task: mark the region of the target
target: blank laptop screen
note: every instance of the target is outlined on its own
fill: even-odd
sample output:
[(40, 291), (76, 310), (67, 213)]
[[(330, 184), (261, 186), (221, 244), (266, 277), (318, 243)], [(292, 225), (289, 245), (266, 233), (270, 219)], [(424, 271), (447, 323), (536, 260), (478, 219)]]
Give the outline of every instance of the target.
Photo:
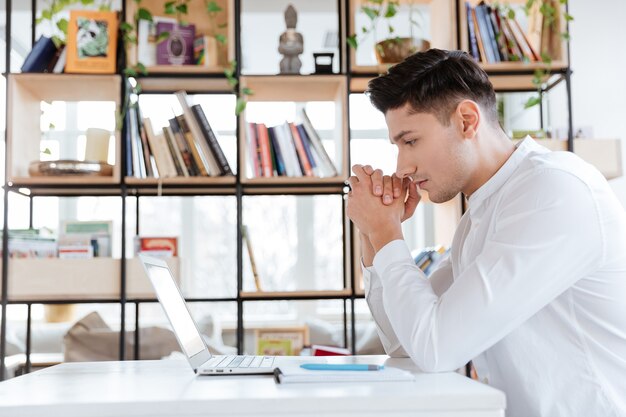
[(156, 292), (161, 303), (181, 344), (185, 354), (190, 358), (206, 348), (181, 295), (168, 269), (150, 264), (146, 264), (147, 270)]

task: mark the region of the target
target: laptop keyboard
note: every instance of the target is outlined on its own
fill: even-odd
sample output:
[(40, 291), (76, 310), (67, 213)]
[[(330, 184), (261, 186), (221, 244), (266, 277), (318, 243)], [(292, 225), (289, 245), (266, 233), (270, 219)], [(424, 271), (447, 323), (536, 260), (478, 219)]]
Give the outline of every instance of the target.
[(272, 368), (275, 357), (269, 356), (259, 356), (237, 355), (230, 355), (226, 356), (214, 356), (202, 367), (207, 368)]

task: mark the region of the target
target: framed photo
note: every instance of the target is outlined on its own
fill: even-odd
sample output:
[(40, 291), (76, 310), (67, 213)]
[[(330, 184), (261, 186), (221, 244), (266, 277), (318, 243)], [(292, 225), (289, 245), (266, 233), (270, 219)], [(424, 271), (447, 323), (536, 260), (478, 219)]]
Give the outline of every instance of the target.
[(304, 347), (309, 345), (309, 330), (307, 326), (295, 326), (297, 327), (275, 328), (265, 328), (256, 330), (256, 348), (257, 355), (272, 355), (295, 356), (299, 355), (301, 351)]
[(111, 74), (116, 73), (116, 65), (118, 18), (117, 12), (108, 11), (73, 10), (70, 13), (70, 19), (68, 25), (67, 46), (67, 60), (65, 72), (70, 73)]

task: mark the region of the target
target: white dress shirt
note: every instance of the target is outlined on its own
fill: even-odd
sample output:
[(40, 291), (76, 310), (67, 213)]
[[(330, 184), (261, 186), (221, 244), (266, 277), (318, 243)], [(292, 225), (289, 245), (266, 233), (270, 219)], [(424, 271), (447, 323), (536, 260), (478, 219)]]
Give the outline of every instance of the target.
[(386, 352), (392, 356), (409, 355), (422, 370), (431, 372), (456, 370), (472, 360), (480, 379), (505, 392), (507, 396), (507, 417), (626, 416), (626, 215), (606, 181), (596, 169), (570, 152), (550, 152), (527, 137), (503, 166), (468, 199), (468, 208), (455, 233), (449, 258), (427, 279), (416, 266), (404, 241), (395, 239), (376, 253), (372, 268), (363, 268), (366, 296)]

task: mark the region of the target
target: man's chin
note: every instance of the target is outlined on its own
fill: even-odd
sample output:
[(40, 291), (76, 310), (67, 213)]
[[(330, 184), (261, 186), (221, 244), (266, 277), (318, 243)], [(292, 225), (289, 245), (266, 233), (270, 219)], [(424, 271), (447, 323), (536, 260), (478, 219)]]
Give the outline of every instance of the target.
[(453, 199), (456, 195), (452, 195), (448, 193), (444, 194), (439, 193), (435, 192), (427, 192), (428, 194), (428, 199), (433, 203), (439, 204), (448, 202), (449, 201)]

